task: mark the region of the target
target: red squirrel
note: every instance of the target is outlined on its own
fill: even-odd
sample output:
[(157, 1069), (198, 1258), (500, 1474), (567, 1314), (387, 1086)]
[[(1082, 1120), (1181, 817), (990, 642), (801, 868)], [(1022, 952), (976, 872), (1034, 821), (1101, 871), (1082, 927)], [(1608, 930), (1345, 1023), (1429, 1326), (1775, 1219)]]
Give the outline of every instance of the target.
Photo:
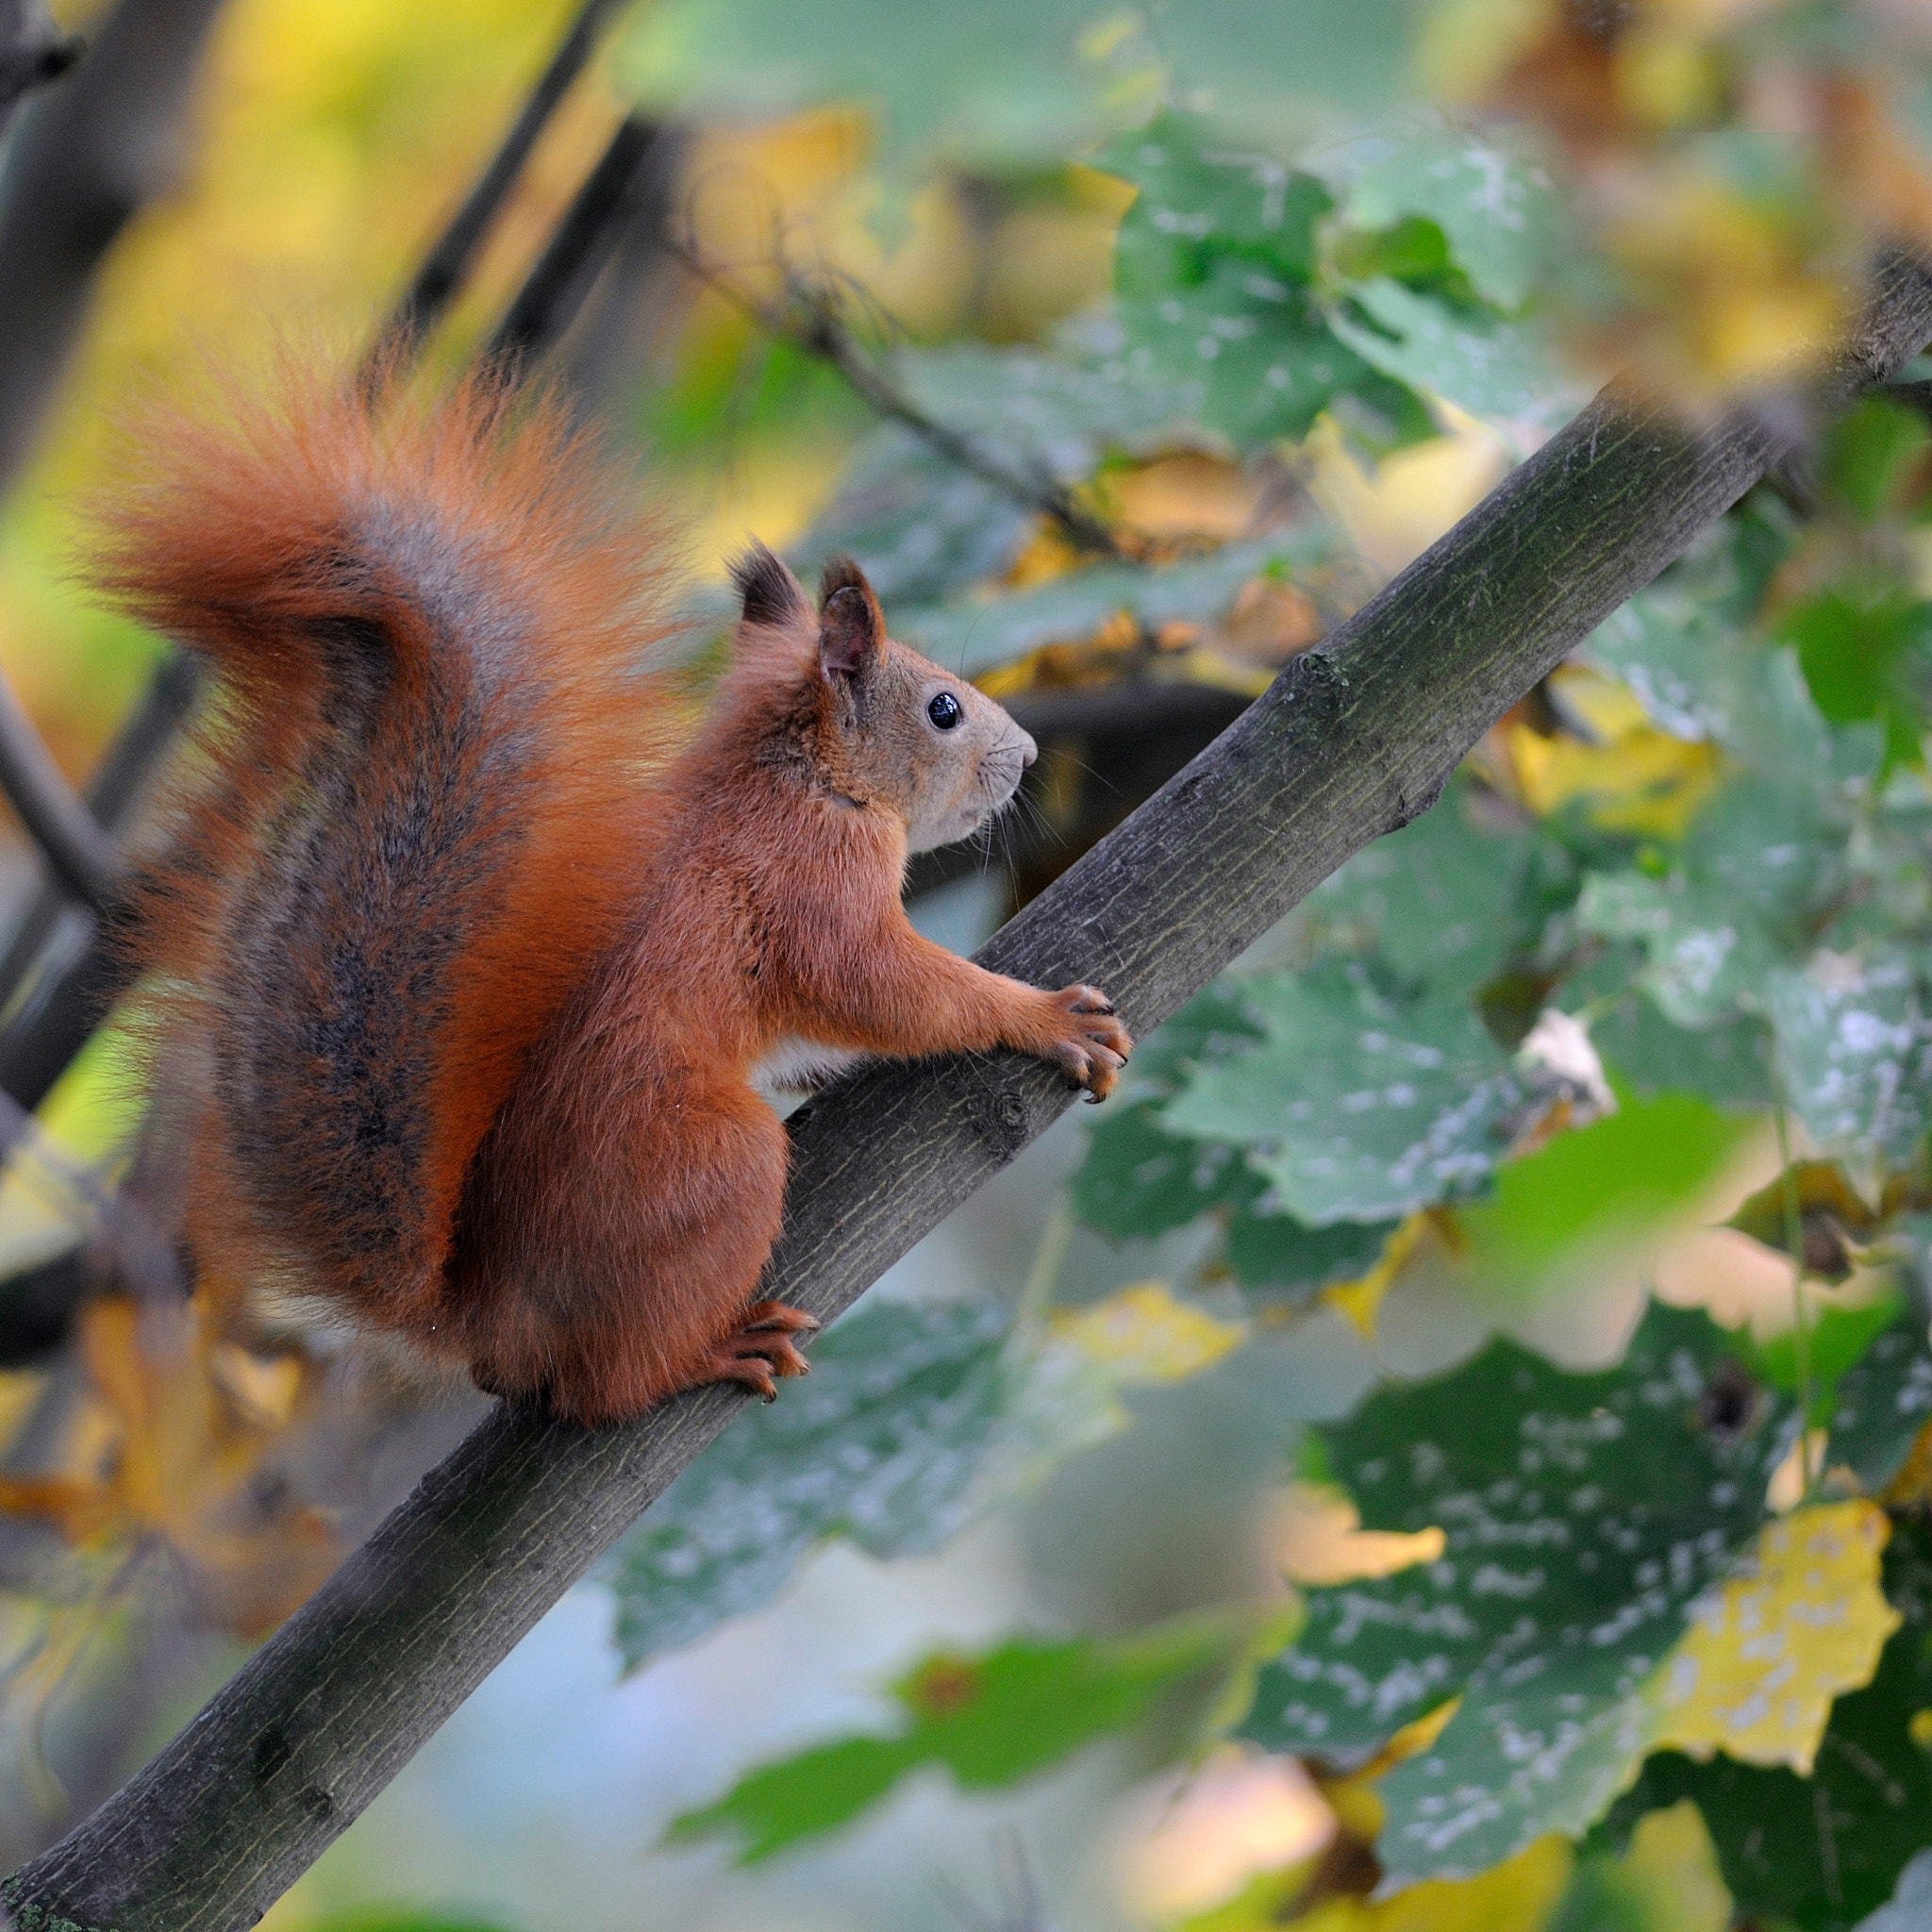
[(677, 1390), (725, 1379), (764, 1394), (807, 1366), (793, 1338), (818, 1324), (756, 1291), (781, 1219), (788, 1136), (753, 1084), (761, 1065), (1013, 1048), (1047, 1059), (1097, 1100), (1110, 1091), (1132, 1043), (1104, 993), (1080, 984), (1051, 992), (984, 971), (918, 936), (900, 905), (908, 855), (968, 836), (1007, 804), (1036, 747), (989, 697), (889, 638), (872, 588), (849, 558), (827, 566), (816, 610), (789, 569), (756, 544), (734, 569), (742, 612), (709, 710), (680, 744), (675, 692), (640, 662), (665, 633), (666, 546), (555, 403), (506, 396), (485, 377), (431, 399), (306, 378), (223, 411), (160, 413), (138, 430), (141, 475), (105, 504), (95, 575), (121, 607), (203, 658), (216, 676), (198, 769), (135, 902), (160, 1076), (189, 1089), (182, 1236), (200, 1278), (318, 1297), (468, 1371), (482, 1389), (591, 1426), (631, 1418)]

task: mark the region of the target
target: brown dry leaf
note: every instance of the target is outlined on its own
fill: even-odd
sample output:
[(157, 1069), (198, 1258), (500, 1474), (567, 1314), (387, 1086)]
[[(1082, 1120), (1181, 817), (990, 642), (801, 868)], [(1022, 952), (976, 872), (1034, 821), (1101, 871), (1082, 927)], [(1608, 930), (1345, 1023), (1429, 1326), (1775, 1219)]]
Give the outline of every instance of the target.
[(1876, 1218), (1837, 1161), (1807, 1159), (1795, 1162), (1769, 1185), (1753, 1192), (1724, 1224), (1777, 1253), (1790, 1253), (1790, 1219), (1796, 1218), (1806, 1273), (1828, 1281), (1840, 1282), (1848, 1278), (1856, 1264), (1855, 1250), (1866, 1244), (1877, 1226)]
[[(295, 1607), (325, 1574), (337, 1554), (333, 1533), (322, 1515), (288, 1497), (286, 1483), (266, 1470), (264, 1457), (303, 1405), (305, 1366), (292, 1356), (275, 1362), (248, 1356), (230, 1342), (209, 1342), (198, 1311), (144, 1311), (122, 1297), (89, 1304), (81, 1318), (79, 1344), (93, 1393), (70, 1441), (71, 1466), (0, 1489), (0, 1506), (45, 1517), (78, 1543), (160, 1541), (176, 1555), (210, 1617), (249, 1634), (271, 1626)], [(264, 1408), (280, 1413), (280, 1424), (265, 1418)]]
[(1281, 578), (1260, 577), (1241, 586), (1226, 617), (1215, 628), (1215, 642), (1222, 653), (1245, 662), (1275, 668), (1320, 640), (1327, 626), (1313, 598), (1300, 586)]
[(56, 1475), (30, 1477), (0, 1476), (0, 1514), (46, 1522), (68, 1542), (80, 1545), (103, 1536), (115, 1520), (116, 1512), (112, 1492), (104, 1485)]
[(211, 1379), (228, 1399), (240, 1420), (256, 1428), (277, 1432), (291, 1422), (303, 1381), (303, 1363), (291, 1354), (271, 1357), (257, 1357), (231, 1341), (216, 1345), (208, 1355), (208, 1370)]
[(1837, 189), (1871, 229), (1891, 240), (1922, 242), (1932, 238), (1932, 179), (1923, 152), (1898, 133), (1875, 88), (1845, 75), (1826, 75), (1820, 87), (1822, 134), (1827, 164)]
[(1262, 477), (1232, 462), (1205, 454), (1184, 453), (1159, 458), (1137, 467), (1111, 473), (1104, 487), (1112, 513), (1130, 529), (1151, 539), (1179, 540), (1193, 539), (1224, 544), (1252, 533), (1260, 519), (1267, 491)]

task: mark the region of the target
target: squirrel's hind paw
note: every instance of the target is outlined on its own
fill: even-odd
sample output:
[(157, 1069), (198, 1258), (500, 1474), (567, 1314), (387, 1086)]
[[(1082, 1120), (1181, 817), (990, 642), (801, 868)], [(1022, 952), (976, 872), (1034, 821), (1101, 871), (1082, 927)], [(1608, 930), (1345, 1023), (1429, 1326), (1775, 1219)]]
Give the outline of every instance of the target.
[(809, 1374), (809, 1363), (791, 1339), (791, 1335), (815, 1333), (822, 1324), (807, 1313), (773, 1300), (756, 1304), (746, 1311), (742, 1326), (714, 1349), (698, 1379), (707, 1382), (735, 1381), (751, 1389), (769, 1404), (777, 1396), (775, 1378)]

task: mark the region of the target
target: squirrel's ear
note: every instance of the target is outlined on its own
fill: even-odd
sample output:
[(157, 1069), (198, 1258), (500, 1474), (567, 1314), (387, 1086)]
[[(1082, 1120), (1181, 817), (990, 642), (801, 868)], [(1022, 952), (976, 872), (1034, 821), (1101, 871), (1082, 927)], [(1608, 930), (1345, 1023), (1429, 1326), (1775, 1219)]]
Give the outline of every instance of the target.
[(809, 614), (806, 595), (796, 577), (763, 543), (754, 541), (747, 551), (731, 564), (731, 574), (742, 599), (742, 622), (779, 628)]
[(826, 563), (823, 580), (819, 649), (822, 671), (827, 675), (858, 676), (870, 670), (884, 647), (885, 628), (882, 612), (869, 584), (851, 558), (839, 557)]

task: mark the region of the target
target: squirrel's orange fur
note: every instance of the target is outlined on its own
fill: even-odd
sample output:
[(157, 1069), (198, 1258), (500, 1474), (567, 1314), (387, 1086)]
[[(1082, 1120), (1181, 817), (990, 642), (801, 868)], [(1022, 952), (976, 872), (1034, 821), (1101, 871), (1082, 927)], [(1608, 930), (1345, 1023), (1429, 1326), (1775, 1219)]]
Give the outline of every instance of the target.
[(804, 1364), (789, 1338), (808, 1318), (752, 1299), (780, 1218), (787, 1139), (751, 1083), (758, 1064), (798, 1041), (829, 1058), (1016, 1047), (1049, 1058), (1097, 1095), (1110, 1088), (1129, 1041), (1102, 996), (1084, 987), (1051, 994), (984, 972), (917, 937), (899, 906), (907, 851), (965, 834), (1007, 801), (1033, 747), (991, 701), (886, 638), (873, 593), (853, 565), (831, 568), (818, 614), (776, 559), (756, 549), (738, 571), (746, 608), (712, 709), (685, 743), (644, 658), (664, 630), (665, 550), (554, 405), (505, 398), (481, 379), (432, 401), (291, 379), (272, 400), (142, 425), (143, 480), (108, 502), (97, 576), (121, 605), (206, 658), (218, 676), (201, 774), (141, 896), (141, 945), (160, 1023), (160, 1063), (194, 1067), (183, 1214), (188, 1248), (204, 1273), (319, 1295), (469, 1368), (482, 1386), (591, 1424), (629, 1416), (679, 1387), (727, 1377), (762, 1389)]

